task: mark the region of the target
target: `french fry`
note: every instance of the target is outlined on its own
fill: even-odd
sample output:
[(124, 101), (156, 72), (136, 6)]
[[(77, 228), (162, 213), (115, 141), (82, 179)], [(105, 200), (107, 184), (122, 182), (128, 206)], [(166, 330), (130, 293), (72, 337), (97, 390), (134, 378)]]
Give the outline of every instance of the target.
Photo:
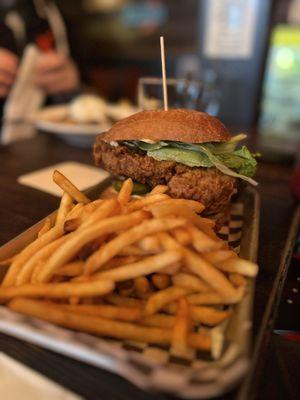
[(173, 329), (175, 322), (175, 317), (171, 315), (161, 314), (153, 314), (155, 315), (143, 316), (141, 315), (140, 319), (136, 322), (142, 325), (154, 327)]
[(75, 295), (71, 296), (68, 300), (70, 305), (76, 306), (77, 305), (80, 303), (80, 297), (79, 297)]
[[(48, 260), (45, 264), (38, 277), (39, 282), (42, 283), (48, 282), (54, 274), (56, 270), (71, 260), (82, 247), (86, 244), (100, 236), (114, 232), (121, 228), (124, 229), (128, 228), (139, 223), (149, 215), (143, 211), (139, 211), (128, 215), (119, 215), (102, 220), (90, 227), (79, 232), (76, 232), (69, 234), (68, 239)], [(47, 234), (46, 234), (39, 239), (43, 239)]]
[(136, 262), (141, 260), (141, 256), (130, 255), (128, 256), (119, 256), (114, 258), (110, 260), (103, 266), (103, 270), (108, 270), (114, 268), (115, 268), (129, 264)]
[(161, 202), (161, 201), (169, 198), (169, 196), (165, 194), (161, 193), (157, 193), (159, 194), (152, 194), (154, 195), (144, 197), (134, 201), (129, 204), (127, 209), (129, 213), (130, 212), (136, 211), (141, 209), (152, 204)]
[(96, 200), (86, 204), (81, 203), (77, 203), (73, 208), (68, 214), (65, 220), (64, 227), (65, 232), (70, 232), (75, 230), (79, 228), (84, 220), (84, 226), (91, 221), (91, 222), (95, 222), (96, 219), (95, 216), (89, 219), (92, 213), (96, 211), (103, 202), (103, 200)]
[[(102, 204), (102, 200), (99, 205), (98, 203), (96, 206), (95, 202), (91, 202), (84, 204), (85, 203), (77, 203), (76, 206), (78, 206), (78, 204), (82, 205), (82, 208), (75, 212), (74, 213), (77, 216), (73, 218), (78, 218), (82, 221), (86, 221), (86, 219)], [(68, 216), (72, 214), (72, 213), (68, 214), (67, 219), (72, 219)]]
[(206, 260), (212, 264), (214, 264), (227, 260), (231, 258), (236, 258), (238, 257), (237, 254), (230, 250), (216, 250), (218, 251), (213, 251), (204, 253), (203, 256)]
[(69, 233), (74, 231), (78, 229), (82, 221), (81, 218), (73, 218), (65, 221), (64, 223), (63, 230), (64, 228), (64, 233)]
[(14, 284), (17, 276), (25, 263), (36, 253), (45, 246), (51, 242), (62, 236), (63, 232), (63, 224), (57, 224), (46, 233), (34, 241), (30, 244), (22, 251), (18, 255), (14, 260), (5, 277), (2, 284), (3, 287), (7, 287)]
[(68, 195), (79, 203), (83, 203), (85, 204), (90, 202), (86, 195), (85, 195), (67, 178), (60, 172), (56, 169), (53, 174), (53, 180), (64, 192), (68, 193)]
[(66, 243), (67, 237), (63, 236), (49, 243), (43, 247), (38, 251), (25, 263), (17, 276), (15, 280), (15, 285), (19, 286), (29, 282), (33, 271), (38, 263), (45, 260), (52, 255), (54, 251), (60, 247), (65, 241)]
[(178, 243), (184, 246), (187, 246), (191, 244), (192, 240), (191, 236), (189, 232), (186, 228), (187, 227), (181, 227), (179, 228), (173, 229), (171, 232), (174, 237)]
[[(190, 316), (192, 320), (191, 323), (201, 323), (210, 327), (215, 327), (221, 323), (231, 315), (231, 311), (222, 311), (216, 310), (212, 307), (208, 307), (190, 306)], [(175, 321), (175, 315), (157, 314), (152, 315), (143, 317), (139, 320), (137, 322), (142, 325), (158, 327), (165, 328), (173, 328)], [(176, 314), (174, 312), (170, 314)]]
[(189, 347), (194, 348), (200, 350), (207, 351), (211, 349), (211, 344), (212, 346), (211, 340), (211, 336), (207, 334), (203, 334), (189, 333), (187, 340), (188, 344)]
[(211, 307), (206, 307), (192, 306), (190, 307), (191, 311), (191, 317), (193, 321), (199, 322), (208, 326), (215, 326), (219, 324), (229, 317), (231, 313), (232, 312), (228, 311), (217, 310)]
[(160, 273), (165, 274), (172, 276), (178, 273), (180, 269), (181, 269), (183, 264), (182, 262), (183, 260), (178, 261), (180, 262), (174, 263), (174, 264), (164, 268), (160, 271)]
[[(51, 306), (39, 301), (26, 299), (14, 299), (9, 303), (9, 307), (14, 311), (29, 315), (69, 328), (98, 335), (121, 339), (132, 340), (150, 343), (165, 345), (170, 343), (172, 339), (172, 330), (157, 328), (140, 326), (136, 324), (114, 321), (108, 319), (87, 315), (82, 315), (78, 319), (78, 314), (55, 307)], [(193, 348), (204, 350), (210, 350), (211, 346), (211, 337), (207, 335), (195, 333), (190, 333), (187, 339), (188, 345)]]
[(236, 286), (247, 286), (247, 281), (245, 277), (236, 273), (231, 273), (230, 275), (229, 273), (229, 278), (233, 285)]
[[(97, 199), (87, 204), (91, 204), (95, 207), (93, 208), (96, 209), (105, 201), (102, 199)], [(86, 204), (85, 206), (87, 206)]]
[(1, 261), (0, 262), (0, 267), (9, 267), (12, 263), (16, 257), (17, 256), (12, 256), (12, 257), (5, 259)]
[(82, 261), (74, 261), (63, 266), (58, 270), (56, 271), (56, 275), (64, 276), (69, 277), (74, 277), (82, 274), (84, 265), (84, 262)]
[(83, 212), (84, 204), (82, 203), (76, 203), (72, 209), (71, 209), (67, 215), (65, 220), (76, 218), (80, 218)]
[(206, 293), (199, 293), (188, 296), (187, 299), (188, 300), (190, 304), (199, 305), (214, 305), (229, 304), (233, 304), (237, 302), (239, 300), (235, 298), (233, 301), (231, 301), (226, 303), (225, 299), (218, 293), (216, 292), (210, 292)]
[(114, 282), (118, 282), (126, 280), (133, 279), (137, 277), (151, 274), (160, 270), (167, 266), (177, 262), (181, 257), (180, 252), (176, 251), (167, 251), (158, 255), (148, 257), (138, 262), (95, 274), (93, 277), (93, 280), (106, 279), (113, 280)]
[(34, 284), (37, 283), (37, 279), (36, 279), (39, 272), (43, 266), (43, 261), (41, 260), (39, 260), (34, 267), (31, 273), (30, 279), (30, 283)]
[[(131, 256), (125, 256), (117, 257), (112, 259), (103, 266), (102, 270), (105, 271), (117, 268), (118, 267), (124, 266), (126, 265), (135, 263), (143, 259), (143, 257), (130, 255)], [(84, 275), (80, 275), (72, 279), (73, 282), (87, 282), (91, 280), (89, 279), (96, 279), (97, 275), (88, 276)]]
[(151, 253), (157, 253), (161, 251), (162, 249), (159, 241), (157, 237), (153, 235), (149, 235), (151, 236), (147, 236), (140, 240), (137, 243), (140, 248), (146, 252)]
[(113, 293), (109, 294), (104, 297), (105, 301), (109, 303), (117, 306), (126, 307), (143, 308), (145, 303), (144, 301), (139, 299), (127, 297), (123, 297)]
[[(201, 217), (201, 222), (199, 223), (198, 221), (199, 225), (199, 229), (201, 229), (200, 226), (203, 225), (201, 226), (205, 225), (213, 229), (214, 228), (215, 228), (216, 223), (213, 219), (204, 217)], [(218, 238), (217, 236), (214, 237)]]
[(134, 227), (127, 231), (119, 235), (103, 246), (88, 259), (85, 266), (85, 273), (88, 275), (98, 270), (104, 264), (119, 253), (126, 247), (136, 242), (146, 236), (159, 232), (175, 228), (176, 227), (185, 225), (185, 221), (181, 219), (172, 220), (170, 219), (158, 219), (154, 220), (145, 221), (139, 225)]
[(61, 225), (72, 208), (73, 202), (72, 203), (72, 198), (68, 193), (64, 192), (60, 203), (59, 209), (58, 209), (56, 218), (55, 225)]
[[(62, 304), (60, 308), (71, 311), (75, 313), (95, 316), (116, 320), (125, 321), (135, 321), (139, 320), (142, 316), (142, 312), (141, 308), (129, 307), (119, 306), (115, 306), (104, 304), (95, 305), (79, 304), (78, 305)], [(56, 307), (56, 303), (53, 303), (53, 306)]]
[(213, 292), (203, 293), (192, 294), (187, 297), (188, 301), (192, 304), (199, 305), (208, 305), (235, 304), (239, 302), (243, 297), (245, 293), (245, 287), (241, 286), (237, 288), (234, 296), (228, 297), (224, 297), (217, 292)]
[(174, 285), (180, 287), (192, 290), (203, 293), (210, 292), (212, 291), (212, 288), (204, 282), (198, 277), (190, 274), (184, 273), (179, 273), (172, 276), (172, 281)]
[[(121, 256), (137, 256), (142, 257), (148, 254), (142, 249), (136, 245), (129, 245), (125, 247), (116, 255)], [(109, 261), (110, 260), (106, 261), (109, 262)]]
[(153, 194), (157, 194), (161, 193), (159, 194), (166, 193), (168, 190), (168, 186), (166, 185), (158, 185), (154, 187), (147, 195), (148, 196), (155, 195)]
[[(65, 282), (65, 277), (57, 275), (55, 275), (52, 280), (51, 283), (61, 283)], [(41, 270), (43, 266), (43, 263), (39, 263), (41, 264), (37, 266), (39, 267), (40, 266), (39, 270)], [(39, 283), (36, 278), (35, 284)]]
[(80, 304), (78, 305), (98, 305), (103, 304), (103, 299), (97, 298), (97, 300), (91, 297), (92, 298), (86, 298), (80, 299)]
[(165, 312), (169, 314), (175, 315), (177, 313), (178, 303), (177, 301), (173, 301), (163, 306), (162, 311)]
[(80, 227), (81, 230), (86, 228), (106, 218), (116, 215), (120, 210), (120, 206), (117, 200), (115, 199), (109, 199), (104, 201), (99, 205), (99, 206), (90, 213)]
[(161, 290), (164, 289), (165, 289), (170, 286), (171, 282), (171, 279), (169, 275), (168, 274), (164, 274), (159, 273), (152, 275), (151, 280), (153, 284), (156, 288)]
[(129, 297), (134, 294), (135, 288), (132, 280), (126, 280), (128, 281), (124, 281), (118, 282), (117, 286), (117, 290), (120, 296), (123, 297)]
[(79, 251), (77, 255), (77, 256), (80, 260), (85, 261), (91, 254), (97, 250), (106, 239), (107, 237), (107, 235), (103, 235), (99, 237), (84, 245)]
[(173, 331), (171, 345), (173, 351), (177, 354), (182, 354), (186, 353), (188, 346), (187, 342), (188, 334), (190, 326), (190, 308), (189, 304), (186, 299), (183, 297), (179, 299), (175, 322), (173, 327)]
[(189, 250), (185, 250), (184, 254), (187, 267), (194, 273), (200, 277), (219, 293), (230, 302), (230, 298), (235, 299), (237, 294), (235, 289), (226, 277), (217, 270), (209, 263), (197, 254)]
[(237, 294), (235, 289), (228, 280), (225, 275), (221, 273), (211, 264), (199, 255), (188, 249), (183, 247), (179, 246), (176, 242), (171, 236), (164, 232), (159, 234), (163, 244), (168, 249), (180, 249), (184, 257), (187, 268), (193, 273), (200, 277), (204, 281), (210, 286), (218, 292), (222, 296), (227, 298), (227, 301), (230, 301), (230, 298), (235, 299)]
[(215, 222), (213, 220), (206, 218), (200, 217), (196, 226), (199, 229), (208, 236), (213, 239), (217, 241), (219, 239), (214, 230), (215, 226)]
[(174, 213), (174, 211), (178, 211), (178, 209), (183, 209), (187, 207), (193, 211), (197, 213), (201, 213), (204, 210), (205, 206), (201, 203), (195, 200), (181, 199), (168, 198), (168, 199), (160, 201), (160, 205), (165, 208), (167, 207), (171, 207), (171, 211), (169, 215)]
[(15, 297), (26, 297), (35, 298), (39, 297), (56, 298), (68, 298), (72, 296), (85, 297), (101, 296), (110, 292), (114, 289), (114, 283), (109, 280), (100, 280), (102, 281), (97, 281), (85, 283), (72, 283), (68, 282), (64, 283), (28, 284), (17, 287), (5, 287), (0, 288), (0, 301), (6, 301)]
[(128, 297), (134, 294), (134, 287), (132, 286), (129, 288), (120, 288), (119, 291), (119, 295), (122, 297)]
[(239, 258), (230, 258), (230, 259), (216, 263), (215, 264), (219, 269), (226, 272), (237, 273), (244, 276), (250, 277), (254, 277), (257, 275), (258, 271), (258, 266), (250, 261)]
[(215, 240), (205, 234), (205, 233), (193, 226), (188, 226), (187, 229), (191, 236), (192, 240), (192, 244), (195, 250), (196, 250), (200, 253), (206, 252), (214, 250), (218, 250), (226, 245), (222, 240)]
[(44, 234), (50, 230), (51, 226), (51, 220), (50, 218), (46, 218), (44, 223), (42, 227), (38, 233), (38, 237), (42, 236)]
[(120, 191), (117, 198), (119, 202), (122, 206), (126, 206), (129, 203), (131, 196), (133, 188), (133, 183), (132, 179), (129, 178), (123, 183)]
[(169, 287), (169, 288), (159, 291), (150, 296), (147, 301), (145, 308), (145, 315), (151, 315), (156, 313), (160, 310), (166, 305), (192, 292), (188, 289), (176, 287)]
[(143, 298), (149, 294), (151, 290), (151, 287), (147, 278), (143, 276), (140, 276), (134, 279), (134, 287), (137, 297), (142, 298)]
[(207, 221), (198, 215), (192, 210), (190, 206), (186, 205), (178, 204), (167, 203), (165, 200), (159, 203), (150, 205), (145, 208), (153, 214), (155, 218), (163, 218), (171, 215), (175, 215), (178, 217), (184, 218), (196, 226), (213, 239), (219, 240), (218, 238), (212, 229), (213, 223), (212, 221), (211, 224), (212, 226), (209, 225)]
[[(200, 323), (211, 327), (219, 324), (231, 315), (231, 312), (227, 310), (226, 311), (220, 310), (210, 307), (204, 306), (200, 306), (191, 304), (190, 309), (191, 316), (192, 320), (196, 323)], [(163, 311), (173, 315), (176, 314), (178, 306), (177, 302), (172, 302), (163, 307)], [(190, 295), (190, 297), (192, 296), (194, 295)]]

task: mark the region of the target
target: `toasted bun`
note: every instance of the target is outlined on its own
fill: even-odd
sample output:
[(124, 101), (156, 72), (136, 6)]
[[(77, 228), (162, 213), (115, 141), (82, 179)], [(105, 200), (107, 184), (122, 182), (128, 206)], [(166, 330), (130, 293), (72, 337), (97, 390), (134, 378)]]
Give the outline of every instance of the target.
[(100, 138), (106, 142), (128, 140), (144, 140), (146, 139), (156, 141), (162, 140), (177, 141), (189, 143), (218, 142), (228, 141), (231, 137), (230, 133), (224, 125), (216, 118), (211, 116), (206, 113), (192, 110), (180, 109), (174, 109), (166, 111), (162, 110), (146, 111), (139, 112), (118, 122)]

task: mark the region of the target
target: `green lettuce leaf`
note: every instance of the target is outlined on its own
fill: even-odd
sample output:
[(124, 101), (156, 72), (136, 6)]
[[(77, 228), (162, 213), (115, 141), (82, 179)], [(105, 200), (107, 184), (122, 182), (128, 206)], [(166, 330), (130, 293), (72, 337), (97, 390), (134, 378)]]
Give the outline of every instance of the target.
[(222, 162), (228, 167), (237, 171), (241, 174), (250, 177), (254, 175), (256, 168), (257, 164), (256, 160), (249, 150), (244, 145), (242, 148), (231, 153), (226, 153), (218, 155), (218, 159)]
[(161, 141), (154, 143), (149, 143), (141, 141), (133, 141), (133, 142), (138, 148), (142, 150), (147, 151), (157, 150), (165, 146), (168, 146), (168, 143)]
[(202, 148), (203, 151), (208, 157), (215, 167), (225, 174), (231, 176), (242, 179), (255, 186), (259, 183), (249, 177), (237, 172), (236, 172), (230, 168), (224, 163), (216, 156), (209, 150), (204, 146), (200, 145), (199, 144), (199, 148)]
[(245, 180), (253, 185), (258, 183), (249, 177), (254, 175), (257, 164), (255, 157), (258, 155), (252, 154), (245, 146), (236, 150), (238, 143), (246, 138), (246, 134), (240, 134), (233, 137), (228, 141), (223, 143), (211, 143), (195, 144), (172, 141), (161, 141), (154, 143), (149, 143), (141, 141), (126, 141), (122, 143), (131, 148), (147, 153), (147, 155), (161, 161), (174, 161), (192, 167), (215, 167), (225, 174)]
[(247, 135), (246, 135), (242, 133), (232, 137), (229, 141), (225, 142), (215, 143), (209, 143), (205, 144), (208, 149), (214, 154), (221, 154), (234, 152), (236, 148), (240, 141), (242, 141), (246, 139)]
[(164, 147), (157, 150), (152, 150), (147, 152), (147, 155), (161, 161), (163, 160), (168, 161), (174, 161), (186, 165), (190, 167), (211, 167), (214, 165), (205, 154), (201, 152), (188, 150), (183, 148), (181, 149), (168, 146), (169, 147)]
[(168, 146), (168, 143), (163, 141), (159, 141), (154, 143), (149, 143), (141, 141), (123, 141), (120, 143), (130, 148), (144, 151), (145, 152), (155, 150), (157, 150), (165, 146)]

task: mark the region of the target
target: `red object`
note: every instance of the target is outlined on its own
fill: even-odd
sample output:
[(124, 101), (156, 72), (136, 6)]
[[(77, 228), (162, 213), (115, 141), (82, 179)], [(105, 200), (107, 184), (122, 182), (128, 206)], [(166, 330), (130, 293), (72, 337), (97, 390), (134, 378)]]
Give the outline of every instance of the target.
[(297, 201), (300, 201), (300, 165), (298, 166), (297, 166), (293, 174), (291, 181), (290, 188), (291, 186), (291, 191), (293, 195)]
[(287, 340), (295, 342), (299, 342), (300, 344), (300, 333), (290, 333), (283, 335), (283, 338)]
[(46, 52), (54, 49), (55, 47), (55, 42), (53, 34), (51, 30), (47, 30), (46, 32), (36, 37), (36, 43), (40, 50), (41, 50), (44, 52)]

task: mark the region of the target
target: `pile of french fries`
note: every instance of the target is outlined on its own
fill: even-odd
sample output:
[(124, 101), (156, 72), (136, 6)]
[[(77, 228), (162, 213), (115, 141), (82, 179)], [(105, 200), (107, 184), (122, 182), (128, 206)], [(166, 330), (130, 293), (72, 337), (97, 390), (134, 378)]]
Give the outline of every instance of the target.
[(210, 328), (199, 334), (198, 326), (215, 327), (227, 319), (233, 310), (226, 306), (240, 302), (247, 289), (247, 278), (256, 276), (258, 269), (257, 265), (240, 258), (215, 234), (213, 221), (199, 216), (205, 207), (197, 201), (181, 199), (173, 199), (168, 196), (166, 186), (158, 185), (144, 198), (132, 196), (133, 184), (131, 178), (125, 181), (118, 195), (113, 198), (91, 201), (59, 172), (55, 170), (53, 179), (64, 191), (55, 222), (47, 218), (36, 239), (18, 254), (6, 262), (9, 267), (0, 288), (0, 301), (17, 312), (36, 317), (72, 329), (112, 338), (138, 341), (169, 346), (176, 353), (184, 353), (190, 348), (210, 351), (212, 344)]

